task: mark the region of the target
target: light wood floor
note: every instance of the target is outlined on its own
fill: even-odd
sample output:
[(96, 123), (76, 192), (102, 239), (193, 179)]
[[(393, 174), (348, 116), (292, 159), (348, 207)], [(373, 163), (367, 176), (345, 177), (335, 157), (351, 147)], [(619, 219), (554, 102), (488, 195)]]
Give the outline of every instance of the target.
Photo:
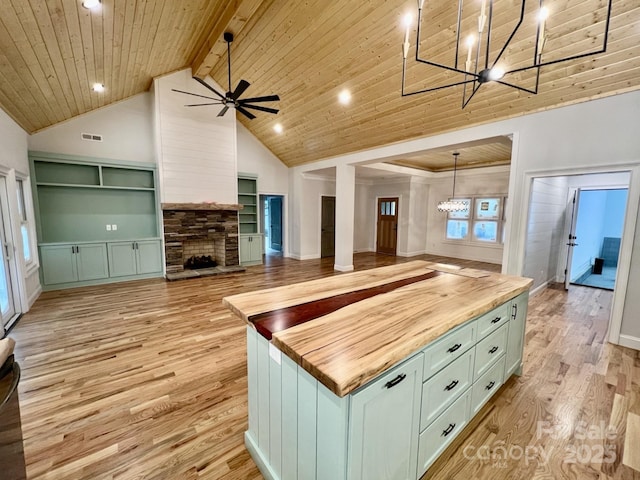
[[(333, 259), (300, 262), (276, 257), (264, 266), (250, 267), (246, 273), (220, 278), (213, 277), (170, 283), (160, 279), (44, 293), (11, 333), (17, 342), (16, 355), (23, 371), (20, 394), (28, 478), (33, 479), (253, 479), (262, 478), (242, 444), (247, 420), (245, 327), (222, 307), (220, 300), (225, 295), (333, 275)], [(434, 473), (434, 478), (497, 479), (561, 478), (582, 479), (640, 479), (640, 473), (624, 463), (640, 468), (640, 353), (603, 343), (612, 293), (578, 286), (568, 292), (550, 289), (530, 301), (524, 376), (509, 382), (467, 441)], [(485, 444), (500, 455), (500, 446), (545, 446), (536, 459), (483, 460), (469, 453)], [(618, 428), (614, 440), (586, 440), (591, 450), (580, 452), (575, 464), (565, 462), (582, 442), (575, 427), (597, 425), (602, 421)], [(614, 463), (584, 463), (585, 455), (603, 444), (612, 445), (616, 455)], [(357, 254), (354, 262), (358, 270), (405, 260), (371, 254)], [(495, 265), (456, 261), (463, 265), (498, 270)], [(540, 436), (536, 434), (537, 421), (547, 421)], [(423, 256), (431, 260), (442, 261), (441, 257)], [(543, 455), (550, 452), (549, 461), (543, 461)]]

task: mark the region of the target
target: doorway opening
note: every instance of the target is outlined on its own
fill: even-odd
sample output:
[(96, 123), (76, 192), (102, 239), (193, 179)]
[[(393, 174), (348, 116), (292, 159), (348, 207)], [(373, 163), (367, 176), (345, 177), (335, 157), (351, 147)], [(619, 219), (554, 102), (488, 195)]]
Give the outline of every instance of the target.
[(388, 198), (378, 198), (377, 205), (377, 225), (376, 252), (381, 254), (396, 255), (397, 247), (398, 205), (399, 201), (399, 197), (390, 197)]
[[(527, 221), (522, 230), (524, 241), (522, 275), (533, 279), (532, 295), (548, 287), (567, 290), (569, 295), (578, 298), (582, 296), (595, 295), (602, 300), (602, 307), (609, 311), (609, 322), (602, 326), (604, 337), (613, 343), (619, 343), (622, 314), (630, 271), (630, 260), (635, 228), (634, 220), (637, 213), (632, 199), (638, 196), (637, 184), (632, 187), (632, 169), (606, 170), (600, 172), (589, 170), (581, 172), (577, 171), (556, 175), (552, 172), (528, 175), (529, 200)], [(607, 285), (590, 285), (586, 287), (581, 284), (590, 274), (598, 271), (605, 264), (603, 256), (608, 258), (608, 266), (615, 267), (614, 280)], [(605, 288), (612, 293), (591, 292), (591, 287)], [(616, 215), (610, 226), (604, 226), (615, 209)], [(614, 192), (607, 207), (607, 192)], [(604, 242), (607, 235), (614, 240)]]
[(321, 196), (321, 257), (323, 258), (335, 256), (335, 196)]
[(568, 238), (567, 271), (565, 281), (565, 289), (571, 284), (614, 290), (628, 193), (628, 188), (610, 189), (583, 189), (579, 188), (574, 191), (571, 228)]
[(283, 209), (284, 201), (284, 196), (280, 195), (260, 195), (261, 213), (261, 223), (264, 229), (264, 251), (266, 256), (282, 256), (284, 249)]

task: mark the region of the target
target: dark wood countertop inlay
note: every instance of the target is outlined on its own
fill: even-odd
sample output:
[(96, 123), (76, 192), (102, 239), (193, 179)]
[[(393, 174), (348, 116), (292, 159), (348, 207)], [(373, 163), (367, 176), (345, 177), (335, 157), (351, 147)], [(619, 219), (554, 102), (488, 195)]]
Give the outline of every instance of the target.
[(392, 282), (386, 284), (355, 291), (284, 308), (249, 316), (248, 320), (254, 324), (258, 332), (268, 340), (272, 339), (273, 334), (321, 317), (336, 311), (348, 305), (382, 294), (390, 292), (399, 288), (445, 274), (438, 271), (430, 271), (429, 273)]

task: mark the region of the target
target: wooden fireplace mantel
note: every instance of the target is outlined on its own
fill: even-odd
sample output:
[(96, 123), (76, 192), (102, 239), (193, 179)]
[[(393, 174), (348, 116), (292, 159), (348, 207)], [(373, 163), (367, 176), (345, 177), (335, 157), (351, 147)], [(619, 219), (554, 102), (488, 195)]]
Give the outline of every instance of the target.
[(162, 203), (161, 206), (162, 210), (187, 210), (210, 211), (218, 210), (237, 211), (243, 209), (243, 205), (239, 204), (222, 204), (214, 202), (208, 203)]

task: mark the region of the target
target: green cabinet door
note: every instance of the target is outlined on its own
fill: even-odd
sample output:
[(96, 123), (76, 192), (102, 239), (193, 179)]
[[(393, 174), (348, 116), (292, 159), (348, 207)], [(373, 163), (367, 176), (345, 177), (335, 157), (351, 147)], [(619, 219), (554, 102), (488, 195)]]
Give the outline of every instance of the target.
[(348, 479), (357, 480), (369, 480), (374, 478), (400, 480), (415, 480), (417, 473), (418, 447), (422, 385), (423, 359), (424, 355), (420, 353), (380, 377), (353, 395), (351, 403), (351, 421), (349, 439)]
[(512, 308), (508, 334), (506, 360), (505, 375), (504, 377), (505, 381), (514, 373), (520, 374), (520, 369), (522, 361), (528, 304), (528, 299), (529, 295), (526, 291), (511, 301), (511, 308)]
[(95, 244), (84, 244), (76, 245), (76, 255), (78, 278), (79, 281), (93, 280), (109, 278), (106, 243), (97, 243)]
[(138, 274), (144, 274), (160, 272), (162, 271), (162, 254), (160, 240), (147, 240), (136, 242), (136, 251), (137, 255), (136, 259), (137, 271)]
[(75, 245), (70, 244), (68, 245), (41, 246), (40, 251), (42, 264), (43, 280), (46, 285), (50, 285), (77, 281), (78, 277), (75, 250)]
[(109, 262), (110, 277), (114, 277), (136, 275), (137, 271), (136, 266), (136, 257), (135, 242), (130, 241), (128, 242), (114, 242), (108, 244)]
[(252, 236), (240, 236), (239, 241), (239, 254), (240, 264), (246, 264), (251, 262), (252, 260), (251, 240)]

